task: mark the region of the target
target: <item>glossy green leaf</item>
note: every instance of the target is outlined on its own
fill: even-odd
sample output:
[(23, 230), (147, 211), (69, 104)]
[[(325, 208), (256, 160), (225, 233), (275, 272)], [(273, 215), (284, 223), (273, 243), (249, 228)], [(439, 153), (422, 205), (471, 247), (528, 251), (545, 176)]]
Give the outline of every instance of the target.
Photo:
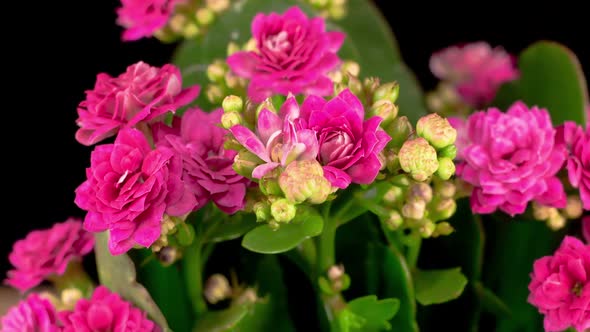
[[(369, 295), (364, 297), (358, 298), (348, 302), (347, 309), (356, 315), (364, 319), (364, 323), (359, 330), (365, 332), (387, 330), (391, 329), (390, 321), (398, 311), (400, 306), (400, 301), (392, 298), (379, 300), (376, 295)], [(351, 331), (355, 331), (354, 327)]]
[(555, 125), (560, 124), (567, 120), (574, 121), (580, 124), (586, 124), (586, 115), (585, 108), (588, 104), (588, 95), (586, 81), (578, 59), (573, 52), (564, 46), (554, 42), (542, 41), (534, 44), (523, 51), (519, 57), (519, 68), (521, 72), (521, 76), (519, 80), (503, 87), (498, 95), (496, 104), (504, 108), (514, 101), (521, 99), (530, 106), (537, 105), (548, 109)]
[(323, 226), (323, 219), (317, 212), (310, 210), (305, 210), (304, 207), (299, 207), (297, 216), (288, 224), (281, 224), (279, 228), (275, 230), (266, 224), (257, 227), (246, 234), (242, 241), (242, 246), (254, 252), (269, 254), (274, 254), (284, 252), (294, 248), (305, 239), (318, 235), (322, 232)]
[(467, 283), (467, 279), (461, 272), (461, 268), (454, 268), (450, 269), (430, 270), (421, 270), (417, 269), (413, 274), (417, 300), (420, 304), (425, 305), (438, 304), (453, 300), (459, 297), (463, 291)]
[(125, 254), (114, 256), (108, 251), (108, 232), (96, 233), (95, 253), (97, 269), (100, 283), (130, 302), (147, 313), (149, 317), (161, 327), (165, 331), (171, 331), (163, 314), (146, 289), (136, 281), (136, 270), (133, 261)]
[(245, 304), (241, 305), (236, 305), (224, 310), (210, 311), (202, 315), (193, 329), (193, 332), (216, 332), (233, 331), (236, 327), (246, 316), (249, 310), (254, 305), (250, 304)]

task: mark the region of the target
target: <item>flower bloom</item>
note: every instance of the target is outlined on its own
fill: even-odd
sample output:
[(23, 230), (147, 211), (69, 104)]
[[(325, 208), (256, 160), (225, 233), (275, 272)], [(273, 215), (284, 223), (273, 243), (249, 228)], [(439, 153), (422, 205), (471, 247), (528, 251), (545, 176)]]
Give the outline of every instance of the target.
[(556, 131), (553, 127), (547, 110), (534, 107), (529, 109), (523, 102), (516, 102), (504, 113), (494, 107), (484, 111), (476, 112), (467, 119), (466, 130), (468, 144), (461, 152), (463, 159), (457, 166), (457, 175), (475, 187), (471, 197), (471, 206), (474, 212), (482, 214), (494, 212), (497, 208), (511, 215), (522, 214), (530, 201), (535, 201), (543, 205), (563, 208), (566, 204), (566, 196), (562, 184), (555, 174), (561, 169), (566, 157), (564, 146), (555, 142)]
[(150, 37), (158, 30), (164, 27), (167, 23), (177, 4), (186, 2), (186, 0), (121, 0), (122, 6), (117, 9), (118, 18), (117, 23), (127, 29), (121, 37), (125, 41), (134, 41), (146, 37)]
[(15, 306), (9, 309), (5, 316), (0, 319), (1, 332), (26, 332), (30, 331), (39, 332), (61, 332), (57, 322), (57, 315), (54, 307), (48, 300), (40, 298), (37, 294), (30, 294), (25, 300), (21, 301)]
[(183, 182), (192, 195), (194, 209), (199, 209), (211, 200), (223, 211), (230, 214), (242, 209), (245, 203), (246, 188), (250, 182), (247, 178), (237, 174), (232, 167), (236, 151), (224, 150), (224, 137), (228, 132), (219, 126), (223, 110), (219, 109), (209, 114), (198, 109), (192, 109), (185, 112), (181, 118), (175, 118), (174, 128), (162, 125), (155, 128), (157, 145), (171, 147), (183, 160)]
[(71, 261), (78, 261), (92, 250), (94, 245), (94, 237), (83, 229), (81, 221), (73, 217), (64, 222), (54, 224), (52, 228), (44, 230), (36, 230), (31, 232), (23, 239), (16, 242), (9, 256), (9, 260), (15, 269), (8, 271), (5, 283), (24, 292), (38, 285), (44, 280), (53, 275), (63, 275)]
[(568, 121), (557, 128), (557, 140), (560, 144), (564, 144), (569, 152), (567, 160), (567, 168), (569, 181), (574, 188), (579, 188), (581, 201), (585, 210), (590, 210), (590, 124), (585, 130), (574, 122)]
[(590, 327), (590, 245), (585, 245), (575, 237), (566, 236), (553, 256), (546, 256), (535, 261), (531, 276), (532, 280), (528, 287), (530, 292), (528, 300), (531, 304), (538, 308), (539, 312), (545, 315), (544, 320), (545, 331), (562, 331), (572, 327), (581, 332), (587, 331)]
[(325, 21), (321, 18), (315, 18), (309, 19), (298, 7), (292, 7), (283, 14), (272, 13), (268, 15), (258, 14), (252, 22), (252, 34), (257, 44), (257, 51), (244, 51), (235, 53), (227, 59), (229, 67), (239, 76), (249, 79), (248, 95), (253, 101), (258, 102), (274, 94), (298, 94), (302, 93), (323, 96), (333, 94), (333, 82), (325, 75), (337, 67), (340, 61), (336, 54), (343, 42), (345, 35), (340, 32), (325, 32)]
[(116, 293), (111, 293), (105, 286), (98, 286), (90, 299), (81, 299), (77, 302), (73, 311), (68, 311), (60, 312), (59, 315), (64, 325), (63, 332), (109, 331), (116, 332), (155, 332), (160, 330), (155, 323), (147, 318), (147, 314), (124, 300)]
[(519, 74), (514, 64), (513, 58), (500, 47), (492, 49), (490, 45), (484, 42), (478, 42), (460, 46), (453, 46), (433, 54), (430, 60), (430, 69), (437, 78), (447, 81), (454, 85), (457, 91), (467, 104), (475, 107), (483, 105), (492, 101), (501, 85), (517, 78)]
[(352, 182), (359, 184), (368, 184), (374, 181), (382, 165), (377, 156), (391, 139), (389, 135), (379, 128), (382, 118), (375, 116), (365, 121), (365, 112), (362, 104), (358, 98), (347, 89), (346, 89), (329, 101), (317, 96), (309, 96), (303, 103), (301, 109), (301, 118), (298, 122), (298, 126), (311, 129), (316, 133), (319, 146), (318, 161), (323, 165), (325, 177), (330, 181), (333, 186), (344, 189)]
[(182, 87), (182, 78), (178, 68), (169, 64), (165, 65), (161, 68), (153, 67), (143, 62), (139, 62), (128, 67), (126, 72), (117, 77), (112, 77), (105, 73), (98, 74), (94, 89), (86, 91), (86, 100), (82, 101), (78, 108), (78, 118), (75, 123), (80, 127), (76, 134), (76, 138), (81, 144), (92, 145), (104, 139), (115, 135), (121, 128), (137, 126), (141, 123), (148, 123), (160, 120), (165, 113), (174, 112), (179, 108), (188, 104), (197, 97), (200, 89), (197, 85), (184, 89)]
[(137, 243), (148, 248), (161, 234), (161, 221), (165, 212), (171, 215), (181, 215), (190, 211), (192, 207), (186, 201), (184, 186), (181, 180), (182, 164), (180, 158), (171, 149), (165, 148), (151, 149), (147, 140), (139, 130), (127, 129), (120, 132), (113, 144), (97, 146), (91, 154), (91, 166), (86, 170), (87, 180), (77, 188), (75, 201), (78, 206), (88, 212), (84, 221), (84, 228), (92, 232), (110, 231), (109, 248), (112, 254), (120, 254), (127, 251)]

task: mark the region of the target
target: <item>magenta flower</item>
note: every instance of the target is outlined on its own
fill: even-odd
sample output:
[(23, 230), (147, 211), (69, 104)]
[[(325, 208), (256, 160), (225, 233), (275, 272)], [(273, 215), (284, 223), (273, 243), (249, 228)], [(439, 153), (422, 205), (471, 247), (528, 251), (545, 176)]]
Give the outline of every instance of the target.
[(14, 244), (13, 249), (8, 258), (15, 269), (7, 272), (5, 283), (24, 292), (38, 285), (44, 280), (51, 276), (64, 274), (69, 263), (73, 261), (79, 261), (94, 248), (94, 236), (82, 229), (82, 224), (79, 219), (71, 218), (64, 222), (55, 224), (49, 229), (32, 231), (25, 238), (18, 241)]
[(189, 195), (185, 194), (185, 189), (181, 180), (182, 168), (181, 159), (170, 149), (162, 147), (152, 151), (146, 139), (141, 132), (135, 129), (126, 129), (120, 132), (113, 144), (97, 146), (91, 154), (91, 166), (86, 170), (87, 180), (77, 188), (75, 201), (78, 206), (88, 212), (84, 221), (84, 228), (92, 232), (110, 231), (109, 248), (112, 254), (122, 254), (137, 244), (148, 247), (161, 235), (161, 221), (165, 212), (171, 215), (182, 215), (193, 209)]
[(325, 75), (339, 65), (340, 61), (336, 54), (343, 42), (345, 35), (340, 32), (325, 32), (325, 21), (321, 18), (309, 19), (298, 7), (292, 7), (283, 14), (272, 13), (268, 15), (258, 14), (252, 22), (252, 34), (257, 43), (257, 51), (248, 51), (238, 52), (230, 56), (227, 60), (229, 66), (237, 75), (249, 79), (248, 95), (254, 102), (259, 102), (273, 94), (313, 94), (321, 96), (333, 94), (333, 82)]
[(252, 174), (253, 178), (259, 179), (279, 166), (285, 166), (295, 160), (308, 160), (315, 159), (318, 153), (318, 144), (315, 132), (306, 128), (297, 125), (300, 112), (298, 104), (294, 96), (290, 95), (280, 109), (280, 115), (275, 114), (267, 109), (263, 109), (259, 115), (255, 133), (246, 127), (241, 125), (236, 125), (229, 129), (238, 142), (243, 145), (246, 149), (261, 159), (264, 163), (258, 166), (254, 169)]
[(116, 293), (111, 293), (105, 286), (99, 286), (94, 291), (93, 296), (89, 299), (81, 299), (77, 302), (74, 310), (60, 312), (59, 315), (64, 325), (63, 332), (83, 332), (92, 331), (125, 332), (155, 332), (160, 331), (159, 327), (152, 321), (147, 318), (147, 314), (124, 300)]
[(186, 2), (186, 0), (121, 0), (122, 6), (117, 9), (118, 18), (117, 23), (127, 29), (121, 37), (125, 41), (134, 41), (146, 37), (150, 37), (158, 30), (164, 27), (169, 20), (177, 4)]
[(236, 152), (223, 149), (224, 137), (228, 132), (219, 126), (223, 110), (219, 109), (211, 113), (206, 113), (196, 108), (185, 112), (181, 118), (177, 118), (173, 128), (160, 126), (156, 132), (157, 145), (170, 147), (181, 156), (183, 163), (183, 182), (192, 195), (194, 209), (198, 209), (204, 206), (208, 201), (212, 201), (224, 212), (231, 214), (243, 208), (245, 201), (246, 188), (250, 182), (247, 178), (237, 174), (232, 167)]
[(474, 212), (482, 214), (491, 213), (499, 209), (511, 215), (522, 214), (530, 201), (535, 201), (543, 205), (563, 208), (566, 204), (566, 196), (562, 185), (556, 174), (561, 168), (566, 158), (564, 146), (555, 143), (555, 132), (547, 110), (534, 107), (530, 109), (522, 102), (517, 102), (510, 107), (506, 113), (494, 108), (474, 113), (467, 120), (467, 129), (468, 144), (461, 152), (464, 160), (457, 165), (457, 175), (475, 187), (471, 197), (471, 206)]
[(546, 256), (535, 261), (531, 276), (532, 280), (528, 287), (530, 292), (528, 301), (538, 309), (540, 313), (544, 314), (544, 329), (549, 332), (567, 330), (570, 326), (581, 332), (587, 331), (590, 327), (590, 245), (585, 245), (575, 237), (566, 236), (553, 256)]
[(378, 128), (382, 119), (376, 116), (364, 121), (365, 115), (362, 102), (347, 89), (328, 102), (322, 98), (315, 96), (310, 96), (306, 98), (302, 105), (299, 125), (311, 129), (316, 133), (319, 146), (318, 160), (324, 167), (324, 174), (333, 186), (344, 189), (352, 182), (359, 184), (368, 184), (374, 181), (382, 165), (378, 157), (380, 153), (391, 138), (386, 132)]
[(490, 45), (484, 42), (477, 42), (459, 46), (453, 46), (440, 51), (433, 54), (430, 60), (430, 69), (435, 76), (454, 85), (457, 91), (466, 103), (474, 107), (478, 107), (491, 102), (500, 86), (504, 83), (517, 79), (519, 74), (515, 66), (514, 59), (500, 47), (492, 49)]
[(569, 152), (567, 160), (567, 168), (569, 181), (574, 188), (579, 188), (581, 201), (585, 210), (590, 210), (590, 124), (585, 130), (574, 122), (568, 121), (561, 125), (557, 129), (557, 140), (559, 144), (564, 144)]
[(0, 319), (1, 332), (61, 332), (57, 322), (57, 314), (54, 307), (48, 300), (40, 298), (38, 295), (33, 293), (13, 307)]
[(197, 97), (200, 89), (198, 85), (183, 89), (181, 74), (177, 67), (168, 64), (161, 68), (153, 67), (143, 62), (139, 62), (128, 67), (126, 72), (117, 77), (112, 77), (104, 73), (98, 75), (94, 89), (86, 91), (86, 100), (82, 101), (78, 108), (78, 118), (76, 122), (80, 128), (76, 133), (76, 138), (81, 144), (92, 145), (106, 138), (116, 135), (119, 130), (123, 128), (137, 126), (141, 123), (149, 123), (161, 120), (163, 115), (168, 112), (174, 112), (181, 107), (186, 105)]

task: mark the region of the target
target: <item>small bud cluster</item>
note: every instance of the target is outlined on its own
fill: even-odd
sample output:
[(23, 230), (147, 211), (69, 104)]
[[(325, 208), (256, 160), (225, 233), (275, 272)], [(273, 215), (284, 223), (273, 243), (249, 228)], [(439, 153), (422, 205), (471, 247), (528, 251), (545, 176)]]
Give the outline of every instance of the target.
[(554, 207), (546, 206), (533, 202), (532, 207), (533, 216), (536, 220), (546, 222), (549, 228), (555, 230), (559, 230), (566, 226), (568, 220), (574, 220), (580, 218), (583, 212), (582, 202), (578, 196), (573, 195), (567, 197), (567, 203), (565, 208), (559, 209)]
[(163, 42), (172, 42), (180, 38), (185, 38), (189, 39), (205, 34), (209, 27), (215, 20), (218, 16), (228, 9), (230, 5), (230, 0), (207, 0), (205, 1), (191, 1), (184, 3), (180, 3), (176, 5), (174, 13), (166, 25), (155, 32), (155, 36)]
[(344, 18), (347, 14), (347, 0), (305, 0), (316, 9), (317, 9), (320, 15), (325, 18), (330, 18), (336, 20)]

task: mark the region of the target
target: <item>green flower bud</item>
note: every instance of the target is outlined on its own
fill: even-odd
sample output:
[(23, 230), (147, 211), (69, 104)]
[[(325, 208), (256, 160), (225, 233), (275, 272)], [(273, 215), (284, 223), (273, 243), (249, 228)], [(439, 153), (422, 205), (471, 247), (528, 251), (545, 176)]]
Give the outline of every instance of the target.
[(389, 230), (394, 231), (398, 229), (403, 223), (403, 218), (401, 214), (397, 211), (396, 210), (392, 210), (387, 218), (387, 219), (384, 220), (385, 224)]
[(262, 201), (258, 201), (260, 202), (256, 202), (253, 206), (253, 212), (255, 213), (257, 222), (261, 222), (269, 220), (271, 216), (270, 208), (270, 204), (267, 204), (269, 203)]
[(399, 95), (399, 84), (396, 82), (391, 82), (382, 85), (376, 89), (373, 95), (373, 101), (376, 102), (382, 100), (388, 100), (394, 104)]
[(235, 53), (240, 51), (241, 50), (238, 44), (234, 42), (230, 42), (228, 45), (227, 50), (227, 56), (233, 55)]
[(432, 222), (430, 221), (426, 221), (422, 226), (418, 228), (418, 231), (423, 238), (429, 238), (432, 236), (436, 229), (436, 225)]
[(365, 89), (366, 92), (367, 90), (367, 95), (372, 96), (380, 84), (380, 80), (378, 78), (374, 77), (368, 77), (363, 81), (363, 85)]
[(455, 166), (452, 159), (445, 157), (443, 157), (438, 159), (438, 169), (436, 170), (436, 174), (439, 178), (443, 180), (447, 180), (451, 178), (451, 176), (453, 176), (455, 172)]
[(222, 100), (224, 94), (220, 86), (215, 84), (211, 84), (207, 86), (206, 91), (206, 95), (208, 100), (213, 104), (219, 104)]
[(206, 7), (212, 11), (216, 13), (220, 13), (224, 11), (229, 8), (230, 2), (229, 0), (206, 0)]
[(419, 181), (424, 181), (439, 169), (439, 163), (437, 159), (436, 150), (423, 138), (417, 138), (415, 139), (406, 141), (400, 150), (399, 155), (400, 164), (403, 170), (411, 175), (414, 180)]
[(410, 180), (407, 175), (403, 174), (400, 174), (395, 176), (390, 180), (393, 185), (400, 187), (408, 187), (410, 184)]
[(264, 195), (270, 196), (273, 195), (278, 196), (282, 195), (282, 191), (279, 185), (277, 177), (273, 174), (270, 173), (259, 180), (259, 187), (261, 191)]
[(294, 161), (289, 164), (279, 177), (279, 185), (288, 200), (294, 203), (300, 203), (307, 201), (313, 204), (320, 204), (325, 202), (332, 190), (331, 184), (324, 176), (322, 166), (315, 160), (306, 160), (304, 161)]
[(239, 151), (239, 152), (234, 159), (233, 168), (236, 173), (245, 177), (251, 178), (254, 168), (263, 163), (265, 163), (261, 159), (252, 153), (244, 149)]
[(189, 39), (193, 38), (199, 34), (200, 33), (200, 29), (195, 23), (191, 22), (186, 25), (185, 26), (182, 32), (182, 34), (185, 38)]
[(230, 136), (226, 136), (225, 140), (224, 141), (223, 146), (225, 150), (232, 150), (239, 151), (243, 149), (243, 147), (234, 137)]
[(201, 8), (196, 11), (195, 16), (196, 19), (200, 26), (207, 26), (211, 24), (214, 20), (215, 19), (215, 15), (213, 11), (211, 9), (207, 8)]
[(341, 71), (345, 73), (347, 73), (353, 76), (358, 77), (358, 76), (360, 72), (360, 67), (358, 63), (353, 61), (344, 61), (341, 67)]
[(224, 62), (219, 60), (215, 60), (214, 62), (207, 67), (207, 77), (208, 77), (210, 81), (218, 83), (219, 82), (223, 81), (227, 68)]
[(234, 112), (240, 113), (242, 110), (244, 105), (243, 101), (240, 97), (233, 95), (229, 95), (224, 98), (222, 103), (222, 107), (225, 113), (229, 113)]
[(434, 221), (445, 220), (450, 218), (456, 211), (457, 207), (456, 203), (454, 199), (446, 198), (437, 198), (430, 207), (429, 214), (430, 219)]
[(433, 113), (419, 119), (416, 128), (417, 135), (424, 138), (436, 149), (441, 149), (454, 143), (457, 137), (457, 132), (450, 124), (446, 118), (441, 118), (437, 113)]
[(423, 183), (413, 183), (409, 188), (408, 195), (410, 200), (411, 199), (415, 199), (417, 198), (422, 200), (426, 202), (427, 203), (431, 201), (433, 196), (432, 189), (429, 184)]
[(240, 113), (236, 112), (228, 112), (223, 114), (221, 118), (221, 123), (222, 125), (225, 129), (229, 129), (236, 125), (242, 124), (243, 122), (243, 118)]
[(171, 31), (176, 34), (182, 34), (187, 24), (187, 18), (185, 15), (181, 14), (174, 14), (170, 19), (168, 25)]
[(271, 99), (269, 98), (266, 99), (256, 107), (256, 118), (257, 120), (260, 113), (263, 109), (266, 109), (274, 113), (277, 113), (277, 111), (274, 106)]
[(226, 277), (220, 274), (212, 274), (207, 280), (204, 286), (203, 294), (206, 299), (209, 303), (214, 304), (229, 298), (232, 294), (232, 290), (228, 281)]
[(339, 20), (345, 17), (347, 13), (347, 11), (346, 6), (340, 5), (332, 5), (329, 9), (328, 11), (331, 18), (335, 20)]
[(400, 148), (409, 137), (413, 129), (411, 124), (406, 116), (396, 117), (388, 126), (383, 127), (386, 133), (390, 135), (392, 139), (387, 145), (390, 148)]
[(436, 194), (444, 198), (452, 198), (455, 196), (456, 192), (456, 186), (453, 182), (449, 181), (440, 181), (436, 183), (435, 190)]
[(362, 93), (363, 89), (363, 88), (362, 84), (358, 78), (349, 74), (348, 74), (347, 78), (348, 82), (348, 87), (352, 93), (356, 95), (360, 95)]
[(384, 204), (385, 203), (389, 205), (393, 205), (399, 202), (401, 202), (404, 197), (404, 192), (402, 188), (395, 186), (390, 187), (383, 197)]
[(397, 117), (398, 111), (397, 107), (393, 103), (388, 100), (381, 100), (374, 103), (370, 110), (367, 114), (368, 117), (378, 116), (382, 118), (381, 127), (385, 127), (388, 125)]
[(415, 198), (407, 202), (402, 208), (402, 214), (404, 218), (407, 218), (419, 220), (423, 218), (425, 214), (426, 208), (426, 203), (424, 200)]
[(446, 236), (452, 234), (454, 231), (454, 229), (448, 222), (444, 221), (445, 222), (440, 222), (436, 224), (436, 228), (434, 232), (433, 237), (442, 236)]
[(279, 199), (272, 203), (271, 208), (271, 214), (274, 219), (279, 223), (287, 223), (291, 221), (295, 217), (296, 213), (296, 208), (294, 204), (289, 202), (287, 199)]
[(393, 151), (389, 149), (388, 149), (383, 150), (383, 151), (385, 158), (385, 165), (387, 169), (390, 173), (395, 174), (399, 171), (401, 167), (399, 161), (398, 154)]
[(438, 153), (439, 157), (446, 157), (450, 159), (455, 159), (457, 154), (457, 149), (456, 145), (452, 144), (438, 150)]

